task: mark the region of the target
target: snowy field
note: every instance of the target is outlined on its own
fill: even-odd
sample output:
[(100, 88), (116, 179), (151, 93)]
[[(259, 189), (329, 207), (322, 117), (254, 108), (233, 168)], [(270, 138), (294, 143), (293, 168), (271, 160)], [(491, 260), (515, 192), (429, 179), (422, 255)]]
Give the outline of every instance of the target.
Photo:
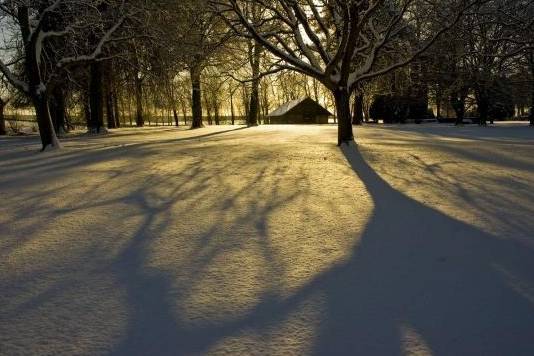
[(306, 354), (329, 355), (534, 355), (534, 129), (511, 123), (486, 128), (439, 125), (371, 126), (356, 129), (359, 147), (337, 148), (335, 126), (211, 127), (194, 131), (170, 128), (122, 129), (104, 137), (75, 137), (64, 140), (65, 150), (40, 153), (36, 137), (0, 137), (0, 355), (89, 355)]

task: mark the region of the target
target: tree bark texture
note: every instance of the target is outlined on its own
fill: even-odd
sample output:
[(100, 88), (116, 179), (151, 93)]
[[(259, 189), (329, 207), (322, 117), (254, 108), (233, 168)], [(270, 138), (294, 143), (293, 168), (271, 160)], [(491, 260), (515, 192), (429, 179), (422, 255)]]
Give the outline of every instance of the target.
[(248, 126), (258, 126), (259, 105), (259, 101), (260, 69), (261, 51), (262, 49), (260, 44), (254, 41), (253, 46), (250, 52), (250, 61), (252, 72), (252, 77), (250, 97), (249, 107), (247, 121)]
[(88, 123), (88, 131), (91, 133), (100, 133), (104, 125), (104, 106), (103, 83), (103, 70), (101, 61), (90, 64), (90, 73), (89, 94), (90, 116)]
[(6, 127), (5, 124), (5, 120), (4, 109), (5, 111), (6, 102), (2, 99), (0, 97), (0, 135), (6, 135), (7, 133)]
[(363, 104), (364, 98), (363, 93), (357, 91), (354, 95), (354, 99), (353, 116), (352, 121), (353, 125), (362, 125), (364, 117), (363, 112)]
[(50, 146), (57, 148), (62, 148), (54, 129), (49, 109), (46, 88), (43, 82), (39, 62), (36, 45), (31, 38), (31, 27), (29, 19), (29, 8), (23, 5), (18, 7), (17, 14), (19, 24), (24, 41), (25, 65), (25, 71), (28, 81), (28, 94), (34, 106), (43, 150)]
[(347, 90), (343, 89), (337, 89), (333, 91), (335, 100), (337, 117), (338, 125), (338, 145), (347, 144), (354, 140), (353, 130), (352, 126), (350, 108), (350, 94)]
[(201, 81), (201, 68), (198, 66), (192, 66), (190, 70), (191, 81), (192, 87), (192, 123), (191, 128), (199, 128), (203, 127), (202, 116), (202, 104)]

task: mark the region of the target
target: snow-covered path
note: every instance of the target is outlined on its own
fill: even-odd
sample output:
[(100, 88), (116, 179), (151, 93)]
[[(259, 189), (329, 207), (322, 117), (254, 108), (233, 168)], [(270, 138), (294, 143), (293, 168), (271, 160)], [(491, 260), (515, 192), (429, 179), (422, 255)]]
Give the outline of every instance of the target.
[(129, 355), (250, 354), (468, 355), (534, 355), (534, 129), (512, 125), (484, 128), (425, 125), (358, 127), (358, 148), (337, 148), (335, 126), (265, 126), (254, 128), (212, 127), (194, 131), (170, 129), (120, 130), (109, 136), (65, 139), (65, 150), (37, 154), (38, 142), (32, 138), (0, 138), (0, 354), (106, 354)]

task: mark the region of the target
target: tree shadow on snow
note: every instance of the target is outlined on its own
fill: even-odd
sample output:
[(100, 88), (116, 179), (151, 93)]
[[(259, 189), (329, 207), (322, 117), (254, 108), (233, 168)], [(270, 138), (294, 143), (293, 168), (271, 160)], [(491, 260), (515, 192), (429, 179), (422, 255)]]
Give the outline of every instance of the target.
[(511, 239), (500, 239), (447, 216), (396, 191), (371, 168), (357, 149), (350, 146), (343, 148), (343, 152), (354, 171), (364, 183), (375, 204), (374, 211), (363, 234), (361, 243), (348, 263), (330, 272), (331, 276), (326, 277), (322, 287), (328, 295), (328, 311), (321, 326), (314, 351), (318, 354), (332, 353), (401, 354), (410, 343), (418, 343), (435, 354), (532, 354), (534, 349), (534, 255), (531, 249)]
[[(244, 316), (195, 326), (175, 318), (175, 303), (180, 304), (180, 291), (172, 286), (172, 276), (146, 267), (145, 258), (151, 243), (147, 236), (157, 236), (158, 232), (152, 229), (153, 219), (149, 215), (115, 265), (119, 278), (126, 286), (131, 314), (128, 332), (115, 350), (114, 354), (202, 354), (225, 338), (240, 335), (244, 330), (261, 333), (274, 327), (285, 320), (314, 295), (322, 294), (324, 303), (311, 352), (318, 355), (328, 354), (397, 355), (412, 350), (427, 350), (435, 354), (483, 354), (487, 355), (518, 354), (534, 354), (534, 255), (530, 248), (512, 238), (499, 238), (447, 216), (396, 191), (371, 168), (356, 147), (343, 147), (343, 152), (353, 170), (366, 186), (375, 206), (361, 239), (349, 260), (321, 273), (288, 298), (267, 292), (258, 304)], [(260, 220), (250, 221), (263, 230), (261, 216), (267, 214), (269, 207), (276, 206), (267, 202), (265, 210), (251, 210)], [(192, 270), (190, 278), (203, 271), (200, 267)], [(146, 211), (154, 211), (153, 207), (147, 207)]]
[[(151, 182), (132, 195), (133, 203), (143, 211), (143, 222), (126, 247), (111, 267), (128, 296), (127, 301), (130, 316), (125, 336), (111, 353), (119, 355), (144, 355), (148, 354), (167, 355), (203, 353), (226, 336), (234, 335), (250, 326), (260, 329), (266, 325), (259, 319), (272, 323), (267, 316), (257, 318), (256, 313), (252, 313), (252, 317), (224, 323), (192, 327), (176, 313), (190, 290), (206, 271), (209, 265), (219, 253), (233, 249), (240, 249), (248, 241), (242, 238), (222, 240), (217, 238), (221, 228), (232, 231), (247, 223), (253, 225), (257, 235), (249, 239), (258, 241), (261, 252), (267, 261), (274, 259), (268, 236), (267, 218), (271, 212), (307, 192), (302, 187), (305, 177), (302, 173), (294, 180), (301, 188), (286, 195), (279, 195), (279, 184), (284, 180), (284, 172), (279, 168), (275, 168), (273, 173), (276, 178), (269, 185), (269, 189), (264, 190), (260, 188), (268, 176), (266, 172), (268, 165), (263, 165), (251, 180), (252, 186), (245, 186), (234, 192), (227, 191), (225, 200), (213, 204), (219, 204), (224, 208), (211, 207), (219, 211), (226, 211), (231, 215), (232, 208), (253, 189), (258, 199), (250, 204), (245, 214), (233, 217), (231, 221), (225, 220), (224, 213), (214, 219), (204, 233), (189, 242), (195, 245), (194, 252), (184, 261), (179, 262), (188, 271), (185, 278), (176, 285), (175, 274), (147, 268), (147, 260), (152, 243), (164, 232), (175, 217), (166, 215), (173, 204), (188, 195), (194, 194), (197, 200), (208, 200), (198, 193), (207, 192), (207, 186), (198, 191), (185, 190), (177, 187), (155, 206), (146, 199), (147, 192), (155, 182)], [(232, 168), (222, 165), (208, 179), (210, 185), (224, 187), (225, 183), (222, 176)], [(203, 184), (197, 172), (188, 172), (189, 179), (195, 181), (195, 187)], [(270, 275), (280, 274), (280, 266), (268, 265)], [(211, 165), (208, 161), (204, 164), (196, 164), (197, 168)], [(262, 304), (260, 310), (266, 309)]]
[[(27, 141), (19, 145), (15, 145), (13, 150), (4, 152), (0, 151), (0, 168), (11, 160), (17, 160), (14, 162), (10, 162), (12, 166), (6, 169), (7, 173), (12, 174), (24, 172), (30, 169), (39, 172), (51, 172), (63, 169), (76, 168), (80, 166), (102, 161), (118, 156), (124, 155), (124, 149), (139, 149), (140, 154), (145, 155), (150, 155), (149, 149), (162, 145), (172, 145), (184, 142), (199, 141), (206, 139), (212, 140), (218, 136), (226, 136), (222, 134), (230, 134), (236, 131), (244, 130), (250, 128), (245, 126), (236, 127), (223, 130), (205, 133), (201, 128), (196, 131), (197, 135), (182, 137), (174, 137), (143, 142), (115, 142), (105, 140), (108, 138), (115, 137), (122, 138), (135, 135), (130, 133), (123, 135), (86, 137), (80, 136), (67, 139), (60, 141), (68, 144), (72, 144), (78, 142), (86, 143), (92, 140), (96, 141), (103, 146), (67, 146), (67, 150), (52, 151), (52, 156), (48, 156), (49, 152), (41, 152), (29, 150), (20, 150), (20, 147), (25, 147), (30, 145), (30, 139), (35, 140), (35, 137), (28, 137)], [(186, 131), (177, 129), (176, 133), (182, 133)]]

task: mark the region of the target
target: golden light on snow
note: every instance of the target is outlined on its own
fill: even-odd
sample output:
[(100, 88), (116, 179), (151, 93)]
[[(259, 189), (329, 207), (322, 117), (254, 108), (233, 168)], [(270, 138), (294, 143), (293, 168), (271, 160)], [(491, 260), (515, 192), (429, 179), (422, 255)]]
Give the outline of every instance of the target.
[[(185, 353), (243, 353), (260, 349), (270, 353), (319, 353), (337, 345), (359, 345), (364, 350), (426, 355), (441, 341), (439, 332), (420, 321), (430, 314), (447, 326), (453, 315), (440, 311), (449, 303), (459, 303), (460, 290), (467, 306), (478, 305), (475, 292), (484, 292), (492, 303), (496, 289), (511, 306), (510, 315), (524, 315), (532, 301), (531, 247), (518, 254), (519, 246), (532, 246), (533, 210), (529, 188), (534, 184), (528, 145), (503, 143), (481, 148), (478, 142), (459, 146), (448, 139), (427, 140), (428, 133), (394, 131), (378, 127), (360, 130), (358, 151), (342, 151), (332, 143), (336, 127), (269, 126), (223, 133), (224, 127), (194, 132), (146, 130), (146, 135), (128, 135), (68, 143), (64, 151), (40, 155), (10, 156), (0, 168), (1, 199), (12, 203), (0, 205), (0, 288), (0, 315), (0, 343), (14, 353), (23, 349), (35, 353), (57, 353), (67, 342), (72, 353), (125, 353), (157, 347), (181, 348)], [(470, 320), (483, 320), (489, 313), (467, 308), (464, 330), (459, 321), (458, 332), (469, 333)], [(186, 139), (202, 133), (214, 133), (206, 139)]]
[(408, 325), (400, 325), (399, 331), (401, 335), (402, 354), (416, 356), (429, 356), (434, 354), (430, 348), (425, 341), (422, 335), (413, 328)]

